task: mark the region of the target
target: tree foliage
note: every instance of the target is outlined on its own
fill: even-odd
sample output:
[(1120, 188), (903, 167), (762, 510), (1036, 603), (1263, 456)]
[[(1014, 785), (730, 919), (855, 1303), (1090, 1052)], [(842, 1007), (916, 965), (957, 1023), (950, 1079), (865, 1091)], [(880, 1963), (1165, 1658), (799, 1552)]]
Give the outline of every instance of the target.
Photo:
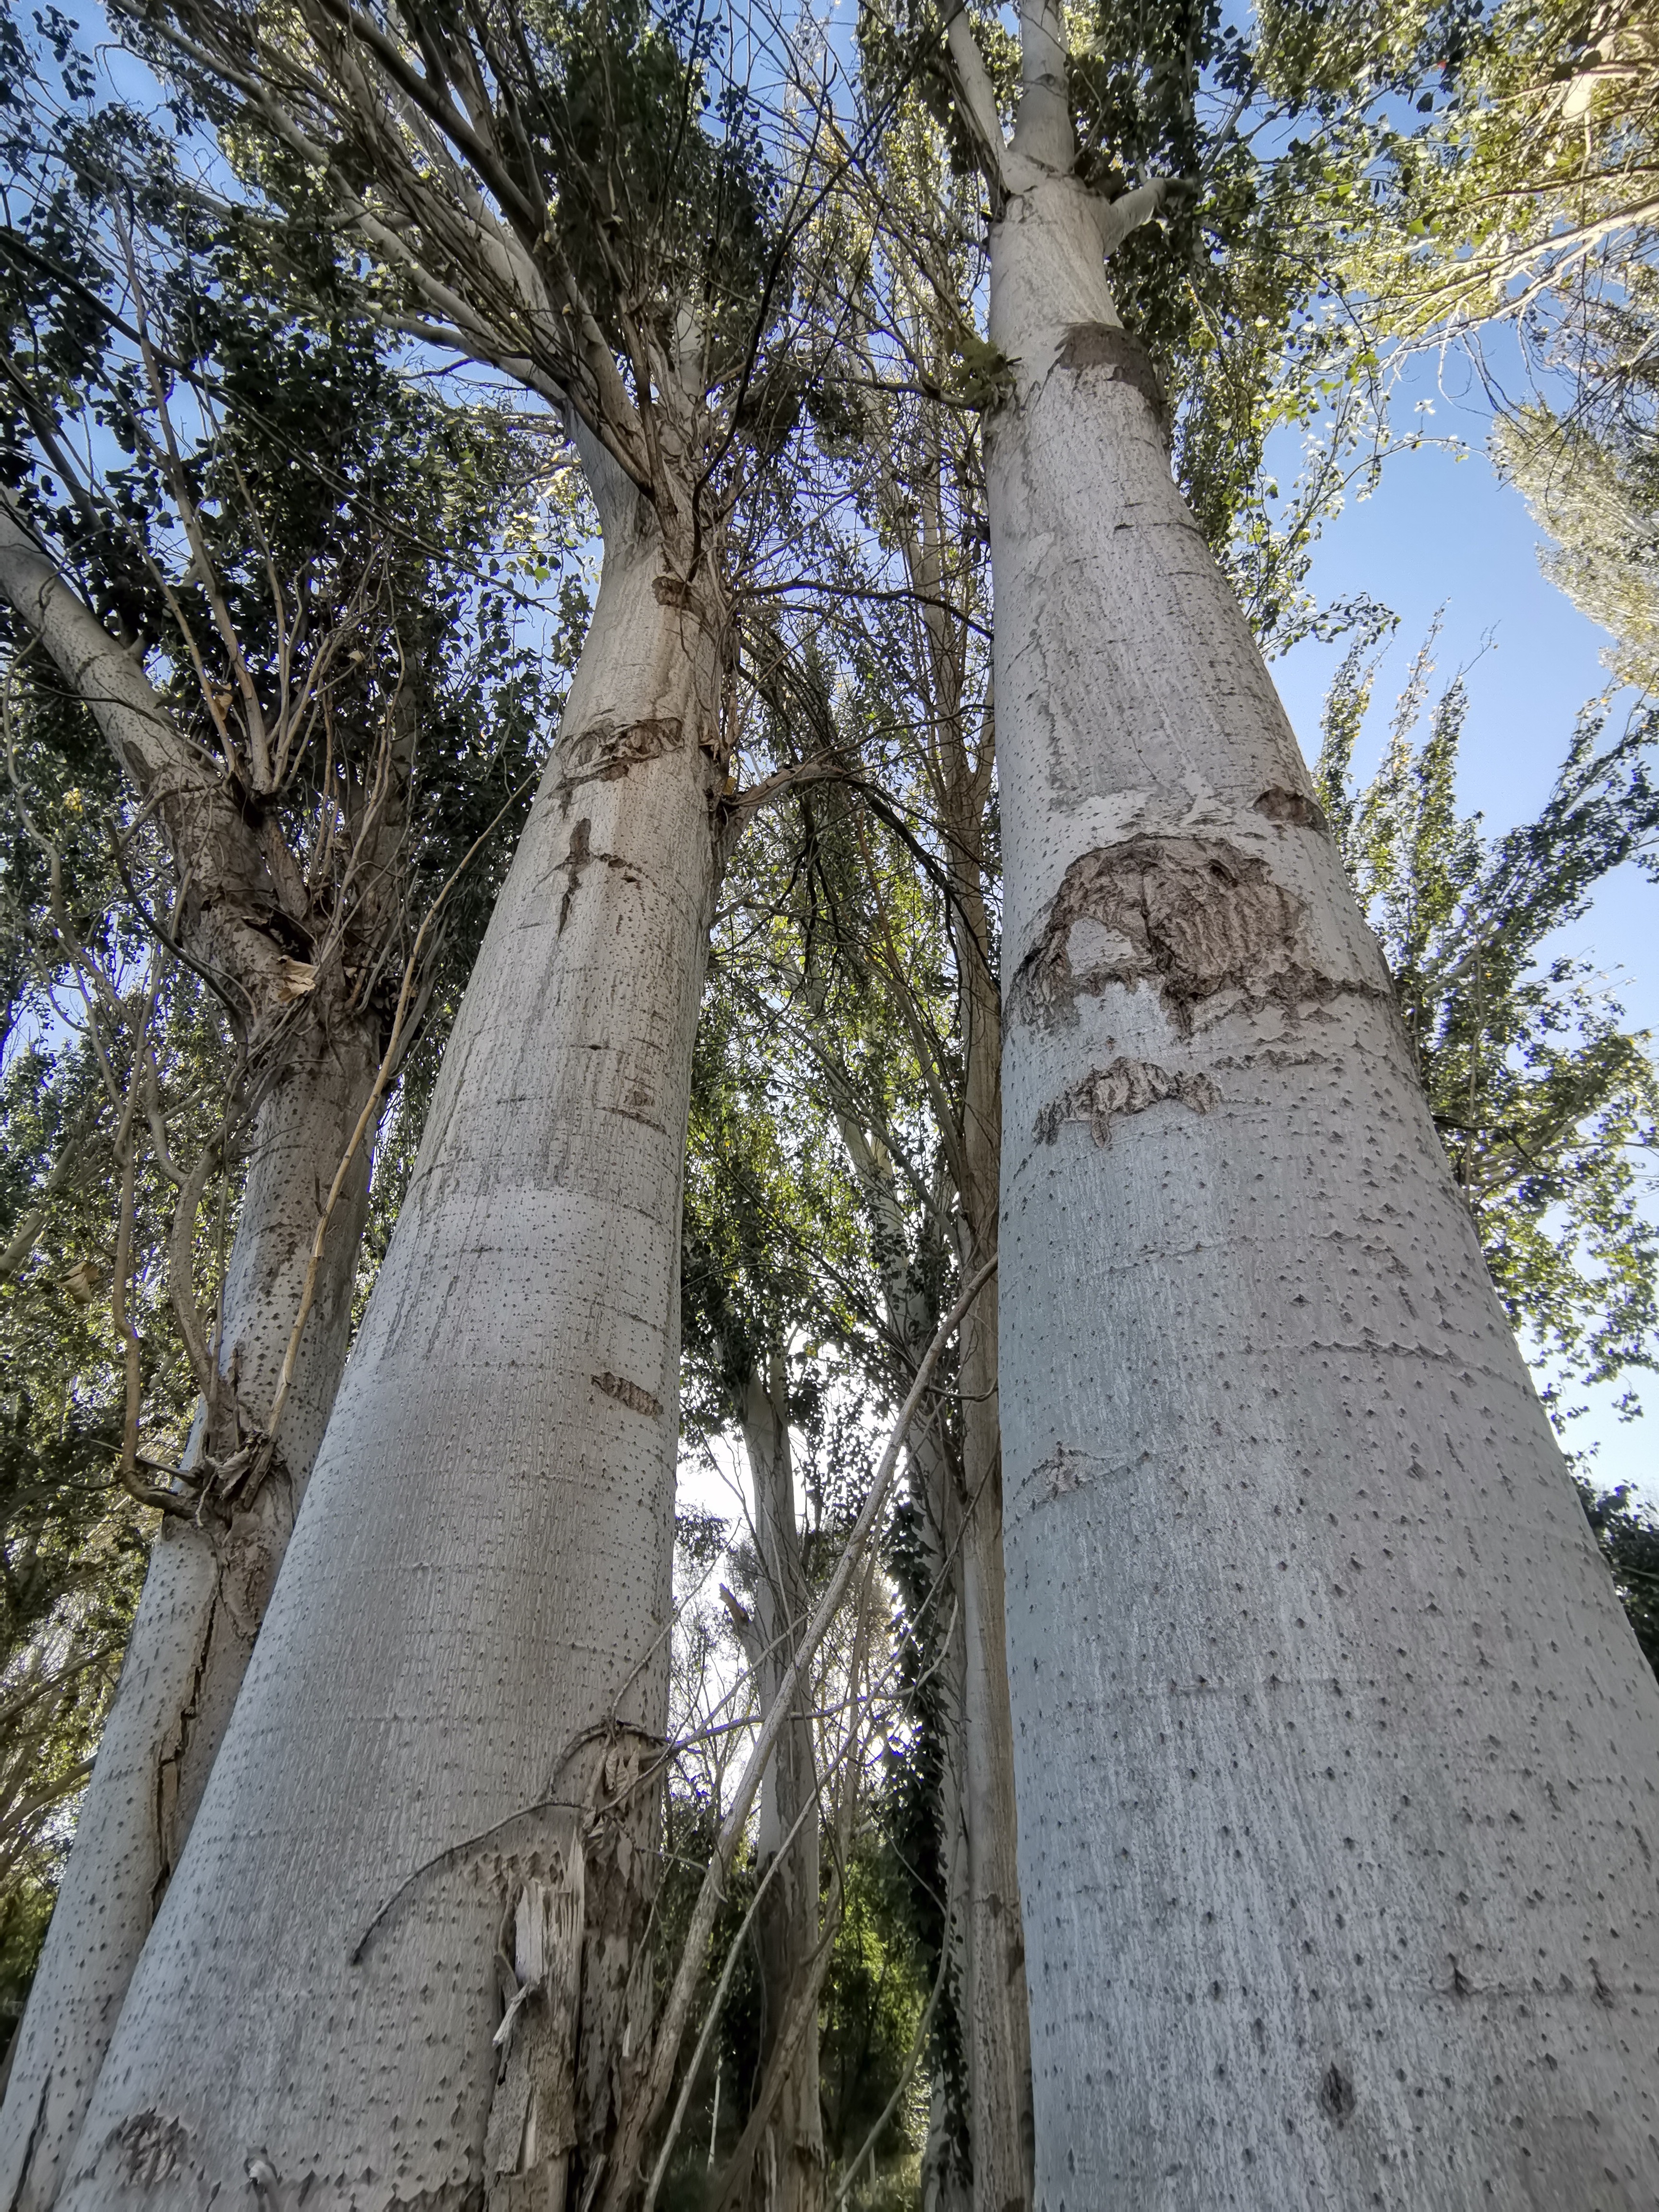
[(1636, 1408), (1635, 1374), (1659, 1362), (1659, 1229), (1652, 1218), (1651, 1160), (1659, 1141), (1659, 1088), (1645, 1034), (1628, 1030), (1619, 1003), (1591, 961), (1561, 946), (1559, 933), (1583, 921), (1607, 875), (1627, 861), (1650, 870), (1659, 799), (1652, 778), (1653, 710), (1640, 708), (1620, 727), (1600, 700), (1583, 710), (1548, 797), (1534, 818), (1493, 838), (1458, 809), (1455, 779), (1470, 695), (1461, 672), (1431, 702), (1433, 634), (1418, 652), (1392, 716), (1382, 763), (1367, 785), (1356, 785), (1352, 762), (1376, 677), (1376, 639), (1360, 638), (1344, 659), (1327, 701), (1317, 783), (1352, 879), (1389, 960), (1404, 1022), (1452, 1169), (1475, 1220), (1501, 1300), (1534, 1361), (1546, 1401), (1559, 1422), (1571, 1419), (1577, 1389), (1624, 1378), (1626, 1406)]

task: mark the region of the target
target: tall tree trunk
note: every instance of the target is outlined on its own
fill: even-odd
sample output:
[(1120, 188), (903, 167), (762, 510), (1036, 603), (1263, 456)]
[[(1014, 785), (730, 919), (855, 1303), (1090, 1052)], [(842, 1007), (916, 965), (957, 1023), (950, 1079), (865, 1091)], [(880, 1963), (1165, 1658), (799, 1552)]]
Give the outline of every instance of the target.
[(963, 1506), (956, 1469), (933, 1421), (912, 1430), (908, 1452), (911, 1481), (922, 1500), (930, 1569), (939, 1586), (929, 1619), (944, 1644), (929, 1660), (931, 1717), (938, 1732), (937, 1828), (939, 1836), (943, 1985), (933, 2029), (936, 2062), (921, 2166), (921, 2212), (974, 2212), (975, 2065), (971, 2012), (972, 1874), (969, 1863), (968, 1759), (965, 1739), (968, 1670), (962, 1587)]
[[(993, 1283), (963, 1321), (959, 1364), (960, 1455), (945, 1455), (960, 1493), (949, 1511), (951, 1577), (961, 1618), (949, 1659), (960, 1664), (950, 1679), (962, 1844), (947, 1857), (947, 1916), (962, 1958), (958, 1997), (968, 2079), (967, 2121), (973, 2212), (1024, 2212), (1032, 2191), (1030, 2056), (1017, 1863), (1017, 1820), (1004, 1622), (1000, 1435), (997, 1405), (996, 1297)], [(937, 799), (951, 885), (949, 921), (956, 956), (962, 1060), (961, 1090), (944, 1135), (960, 1205), (954, 1223), (964, 1278), (996, 1251), (1000, 1137), (1000, 1015), (986, 902), (986, 817), (994, 793), (994, 720), (988, 697), (981, 713), (976, 756), (967, 743), (968, 629), (950, 611), (963, 586), (960, 547), (951, 545), (940, 489), (950, 471), (943, 452), (930, 441), (915, 526), (902, 523), (908, 567), (921, 606)], [(933, 2157), (942, 2201), (951, 2195), (951, 2160)], [(923, 1350), (931, 1324), (912, 1338), (914, 1357)]]
[[(76, 1837), (18, 2037), (0, 2129), (0, 2203), (32, 2212), (53, 2203), (131, 1978), (179, 1853), (224, 1732), (345, 1363), (356, 1255), (368, 1206), (367, 1152), (332, 1222), (282, 1424), (279, 1455), (247, 1509), (194, 1521), (167, 1518), (156, 1540), (122, 1673), (77, 1823)], [(373, 1085), (378, 1062), (362, 1039), (336, 1046), (315, 1028), (257, 1118), (241, 1212), (226, 1281), (222, 1370), (255, 1418), (270, 1405), (299, 1304), (319, 1211)]]
[(665, 1722), (678, 1384), (679, 1203), (692, 1042), (714, 893), (722, 629), (716, 583), (665, 575), (653, 513), (588, 446), (606, 538), (602, 587), (553, 758), (495, 914), (447, 1056), (414, 1174), (230, 1729), (128, 1999), (84, 2129), (70, 2205), (189, 2205), (255, 2192), (265, 2206), (555, 2207), (603, 2158), (617, 2103), (642, 2053), (658, 1745)]
[[(1171, 482), (1149, 368), (1119, 327), (1099, 258), (1112, 222), (1073, 176), (1057, 21), (1026, 42), (1026, 90), (992, 252), (991, 337), (1012, 368), (988, 432), (1007, 943), (1000, 1298), (1010, 1652), (1034, 2052), (1039, 2203), (1170, 2208), (1650, 2206), (1659, 2188), (1659, 1981), (1653, 1863), (1659, 1697), (1595, 1552), (1437, 1140), (1376, 944), (1364, 926), (1282, 710), (1243, 617)], [(1038, 98), (1054, 128), (1025, 134)]]
[[(974, 2212), (1018, 2212), (1032, 2202), (1031, 2062), (1017, 1859), (1018, 1822), (1005, 1631), (1001, 1444), (998, 1397), (996, 1285), (991, 1283), (963, 1320), (959, 1369), (964, 1500), (960, 1579), (963, 1603), (963, 1710), (969, 1919), (965, 2014), (969, 2025)], [(994, 981), (988, 964), (989, 936), (979, 879), (978, 824), (969, 847), (958, 837), (958, 969), (963, 976), (965, 1076), (962, 1123), (963, 1275), (972, 1274), (996, 1249), (1000, 1143), (1000, 1024)]]
[[(820, 1936), (820, 1820), (810, 1680), (803, 1680), (762, 1788), (757, 1837), (759, 1871), (784, 1852), (757, 1917), (764, 2011), (760, 2068), (763, 2075), (809, 1978), (815, 1980)], [(796, 1507), (788, 1425), (787, 1381), (781, 1354), (773, 1352), (768, 1373), (751, 1372), (745, 1389), (742, 1424), (753, 1483), (759, 1561), (754, 1632), (761, 1710), (768, 1712), (811, 1612)], [(817, 2011), (814, 2002), (785, 2064), (783, 2080), (749, 2173), (728, 2177), (727, 2191), (756, 2212), (817, 2212), (823, 2201), (824, 2169)]]
[[(0, 2204), (25, 2212), (54, 2203), (131, 1974), (181, 1849), (229, 1716), (344, 1366), (357, 1251), (367, 1211), (369, 1154), (364, 1146), (332, 1218), (270, 1472), (191, 1520), (168, 1518), (158, 1536), (56, 1908), (11, 2056), (0, 2121)], [(194, 887), (174, 921), (194, 957), (234, 979), (253, 1016), (284, 1012), (283, 939), (265, 927), (281, 900), (258, 839), (210, 765), (183, 739), (138, 665), (61, 578), (9, 508), (0, 508), (0, 587), (55, 663), (64, 685), (86, 702), (137, 791), (156, 807), (181, 873)], [(331, 973), (286, 1036), (284, 1066), (258, 1110), (223, 1297), (217, 1390), (198, 1416), (186, 1465), (229, 1459), (270, 1409), (301, 1297), (319, 1209), (374, 1086), (380, 1055), (375, 1021), (345, 1006)], [(203, 1372), (211, 1340), (196, 1347)]]

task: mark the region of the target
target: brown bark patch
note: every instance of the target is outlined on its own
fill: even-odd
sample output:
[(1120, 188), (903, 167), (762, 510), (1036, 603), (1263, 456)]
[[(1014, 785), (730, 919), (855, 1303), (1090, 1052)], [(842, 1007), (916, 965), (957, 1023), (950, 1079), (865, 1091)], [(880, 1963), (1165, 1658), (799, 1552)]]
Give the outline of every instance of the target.
[(1273, 786), (1261, 793), (1253, 804), (1253, 811), (1274, 823), (1310, 827), (1322, 831), (1328, 830), (1328, 822), (1318, 805), (1308, 795)]
[(120, 2172), (126, 2182), (149, 2186), (173, 2178), (179, 2171), (180, 2155), (189, 2142), (189, 2132), (181, 2123), (150, 2111), (132, 2115), (118, 2131)]
[(567, 886), (562, 898), (557, 928), (558, 933), (562, 934), (575, 893), (580, 887), (580, 870), (591, 860), (591, 817), (578, 818), (573, 828), (570, 842), (565, 859), (557, 866), (567, 876)]
[(652, 586), (653, 596), (661, 606), (673, 611), (689, 612), (706, 627), (713, 627), (708, 603), (688, 579), (668, 572), (660, 572), (653, 578)]
[(580, 1838), (573, 1838), (567, 1851), (532, 1856), (528, 1870), (509, 1893), (497, 1957), (505, 2013), (495, 2039), (500, 2057), (484, 2136), (486, 2212), (535, 2212), (566, 2203), (569, 2159), (577, 2144), (574, 2080), (586, 1901), (586, 1864)]
[(635, 769), (682, 747), (684, 729), (680, 718), (665, 716), (619, 726), (604, 718), (561, 743), (565, 763), (559, 784), (562, 811), (568, 805), (568, 795), (582, 784), (592, 781), (616, 781), (625, 777)]
[(606, 1747), (592, 1785), (592, 1812), (586, 1831), (586, 1901), (581, 1966), (580, 2028), (574, 2092), (579, 2146), (571, 2178), (573, 2203), (615, 2155), (618, 2131), (641, 2093), (651, 2048), (652, 1948), (647, 1940), (656, 1874), (660, 1767), (658, 1740), (626, 1729)]
[(659, 1417), (663, 1407), (656, 1398), (640, 1386), (608, 1370), (592, 1376), (593, 1382), (606, 1395), (633, 1410), (651, 1418)]
[(1146, 397), (1167, 437), (1166, 401), (1156, 368), (1148, 349), (1126, 331), (1091, 321), (1068, 326), (1058, 356), (1058, 367), (1072, 370), (1105, 369), (1108, 381), (1122, 381)]
[(1068, 1017), (1079, 995), (1099, 996), (1109, 985), (1153, 982), (1182, 1034), (1190, 1033), (1194, 1008), (1225, 989), (1239, 990), (1255, 1000), (1329, 995), (1334, 986), (1299, 961), (1301, 902), (1273, 879), (1265, 862), (1219, 838), (1194, 836), (1141, 836), (1084, 854), (1069, 866), (1036, 943), (1022, 963), (1010, 995), (1010, 1012), (1042, 1024)]
[(1033, 1133), (1042, 1143), (1054, 1144), (1063, 1124), (1073, 1120), (1087, 1121), (1096, 1146), (1109, 1144), (1112, 1122), (1120, 1116), (1140, 1113), (1153, 1105), (1174, 1098), (1202, 1115), (1219, 1103), (1219, 1093), (1209, 1077), (1188, 1071), (1170, 1071), (1146, 1060), (1118, 1056), (1103, 1069), (1095, 1069), (1040, 1112)]

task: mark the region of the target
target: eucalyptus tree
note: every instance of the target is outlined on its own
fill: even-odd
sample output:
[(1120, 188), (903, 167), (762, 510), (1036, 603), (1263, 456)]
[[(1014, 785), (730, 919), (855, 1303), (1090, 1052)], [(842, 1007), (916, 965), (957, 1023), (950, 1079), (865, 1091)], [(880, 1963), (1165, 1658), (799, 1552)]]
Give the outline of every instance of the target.
[[(0, 576), (27, 683), (100, 733), (120, 794), (107, 825), (125, 899), (222, 1004), (234, 1050), (219, 1124), (175, 1164), (160, 1108), (142, 1054), (113, 1115), (173, 1185), (168, 1296), (202, 1411), (183, 1456), (127, 1436), (124, 1477), (162, 1522), (64, 1890), (10, 2074), (0, 2147), (13, 2201), (52, 2203), (133, 1966), (179, 1856), (244, 1670), (343, 1366), (375, 1113), (442, 970), (410, 915), (514, 793), (498, 779), (533, 733), (538, 679), (466, 581), (512, 480), (511, 447), (404, 391), (341, 271), (303, 240), (274, 239), (186, 188), (144, 117), (95, 98), (96, 76), (66, 46), (58, 112), (13, 32), (8, 152), (21, 221), (5, 234), (8, 485), (0, 505)], [(203, 1200), (228, 1170), (236, 1184), (230, 1255), (204, 1311), (191, 1261)]]
[[(1079, 164), (1079, 130), (1111, 136), (1059, 12), (1036, 0), (1022, 12), (1012, 135), (971, 20), (949, 26), (956, 97), (991, 198), (989, 330), (998, 392), (985, 423), (1004, 866), (1005, 994), (1000, 1344), (1010, 1644), (1040, 2200), (1292, 2207), (1384, 2196), (1437, 2207), (1653, 2191), (1654, 2085), (1641, 2048), (1655, 1947), (1651, 1888), (1636, 1832), (1659, 1752), (1659, 1698), (1589, 1535), (1436, 1134), (1389, 979), (1245, 620), (1171, 479), (1157, 386), (1108, 284), (1104, 260), (1181, 191), (1143, 169), (1111, 198)], [(1497, 1992), (1529, 1990), (1524, 2020)]]
[(618, 2116), (650, 2055), (648, 1924), (667, 1667), (678, 1348), (679, 1200), (692, 1038), (720, 867), (746, 811), (732, 778), (734, 599), (793, 410), (791, 242), (811, 204), (810, 154), (782, 143), (797, 111), (778, 102), (771, 144), (793, 164), (793, 200), (769, 168), (756, 115), (705, 20), (616, 11), (258, 11), (191, 2), (156, 21), (156, 40), (287, 171), (283, 190), (315, 190), (382, 270), (391, 319), (514, 379), (564, 416), (580, 453), (605, 547), (599, 592), (556, 745), (447, 1049), (415, 1168), (245, 1692), (115, 2035), (69, 2201), (118, 2202), (146, 2113), (179, 2112), (165, 2191), (239, 2186), (248, 2170), (276, 2201), (558, 2196), (634, 2182), (605, 2172)]

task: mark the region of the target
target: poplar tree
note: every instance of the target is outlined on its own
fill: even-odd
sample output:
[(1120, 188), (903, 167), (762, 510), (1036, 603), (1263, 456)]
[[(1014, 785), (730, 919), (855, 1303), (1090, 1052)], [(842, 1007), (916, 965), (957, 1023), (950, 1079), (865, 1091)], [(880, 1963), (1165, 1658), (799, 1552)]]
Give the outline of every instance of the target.
[[(1595, 1550), (1434, 1130), (1389, 978), (1255, 645), (1171, 480), (1151, 366), (1120, 316), (1103, 262), (1180, 191), (1145, 172), (1111, 197), (1078, 172), (1088, 73), (1055, 9), (1023, 9), (1012, 134), (970, 18), (950, 23), (957, 99), (991, 197), (989, 336), (1001, 390), (986, 425), (1006, 904), (1001, 1371), (1009, 1639), (1032, 2037), (1039, 2201), (1303, 2206), (1392, 2194), (1447, 2207), (1539, 2191), (1576, 2201), (1654, 2186), (1653, 2082), (1640, 2046), (1654, 1942), (1650, 1879), (1635, 1833), (1659, 1744), (1659, 1697)], [(1525, 2019), (1498, 1992), (1528, 1988)]]
[[(441, 949), (411, 916), (514, 794), (491, 781), (533, 728), (535, 683), (499, 623), (483, 622), (464, 571), (492, 527), (514, 448), (407, 393), (338, 267), (187, 189), (149, 121), (128, 106), (95, 103), (93, 72), (67, 44), (60, 58), (68, 100), (56, 111), (12, 27), (11, 155), (27, 220), (5, 235), (9, 483), (0, 504), (0, 586), (10, 605), (22, 690), (61, 725), (95, 727), (118, 775), (108, 834), (126, 908), (219, 1003), (230, 1039), (224, 1109), (176, 1162), (143, 1036), (129, 1049), (125, 1098), (109, 1097), (129, 1182), (115, 1248), (131, 1255), (134, 1154), (148, 1144), (174, 1199), (164, 1257), (171, 1316), (202, 1407), (190, 1438), (143, 1434), (130, 1402), (118, 1464), (129, 1492), (162, 1521), (46, 1949), (10, 2071), (0, 2150), (14, 2202), (53, 2202), (131, 1973), (178, 1861), (252, 1649), (344, 1364), (377, 1112), (443, 972)], [(234, 1241), (204, 1306), (193, 1262), (204, 1200), (234, 1182)], [(128, 1258), (115, 1267), (118, 1328), (139, 1365)], [(73, 957), (72, 920), (56, 900), (60, 960)], [(483, 746), (470, 714), (501, 716)]]
[(768, 520), (768, 483), (793, 422), (793, 242), (813, 206), (815, 147), (763, 137), (730, 54), (703, 19), (607, 11), (257, 11), (191, 1), (154, 27), (161, 46), (236, 123), (292, 161), (384, 274), (400, 329), (511, 376), (563, 419), (580, 452), (605, 547), (599, 594), (551, 759), (455, 1024), (410, 1179), (244, 1692), (110, 2048), (67, 2203), (112, 2201), (150, 2112), (180, 2111), (166, 2185), (367, 2193), (509, 2202), (635, 2184), (610, 2168), (617, 2126), (650, 2057), (648, 1948), (668, 1663), (678, 1397), (680, 1192), (694, 1029), (719, 873), (751, 802), (732, 776), (737, 585)]

